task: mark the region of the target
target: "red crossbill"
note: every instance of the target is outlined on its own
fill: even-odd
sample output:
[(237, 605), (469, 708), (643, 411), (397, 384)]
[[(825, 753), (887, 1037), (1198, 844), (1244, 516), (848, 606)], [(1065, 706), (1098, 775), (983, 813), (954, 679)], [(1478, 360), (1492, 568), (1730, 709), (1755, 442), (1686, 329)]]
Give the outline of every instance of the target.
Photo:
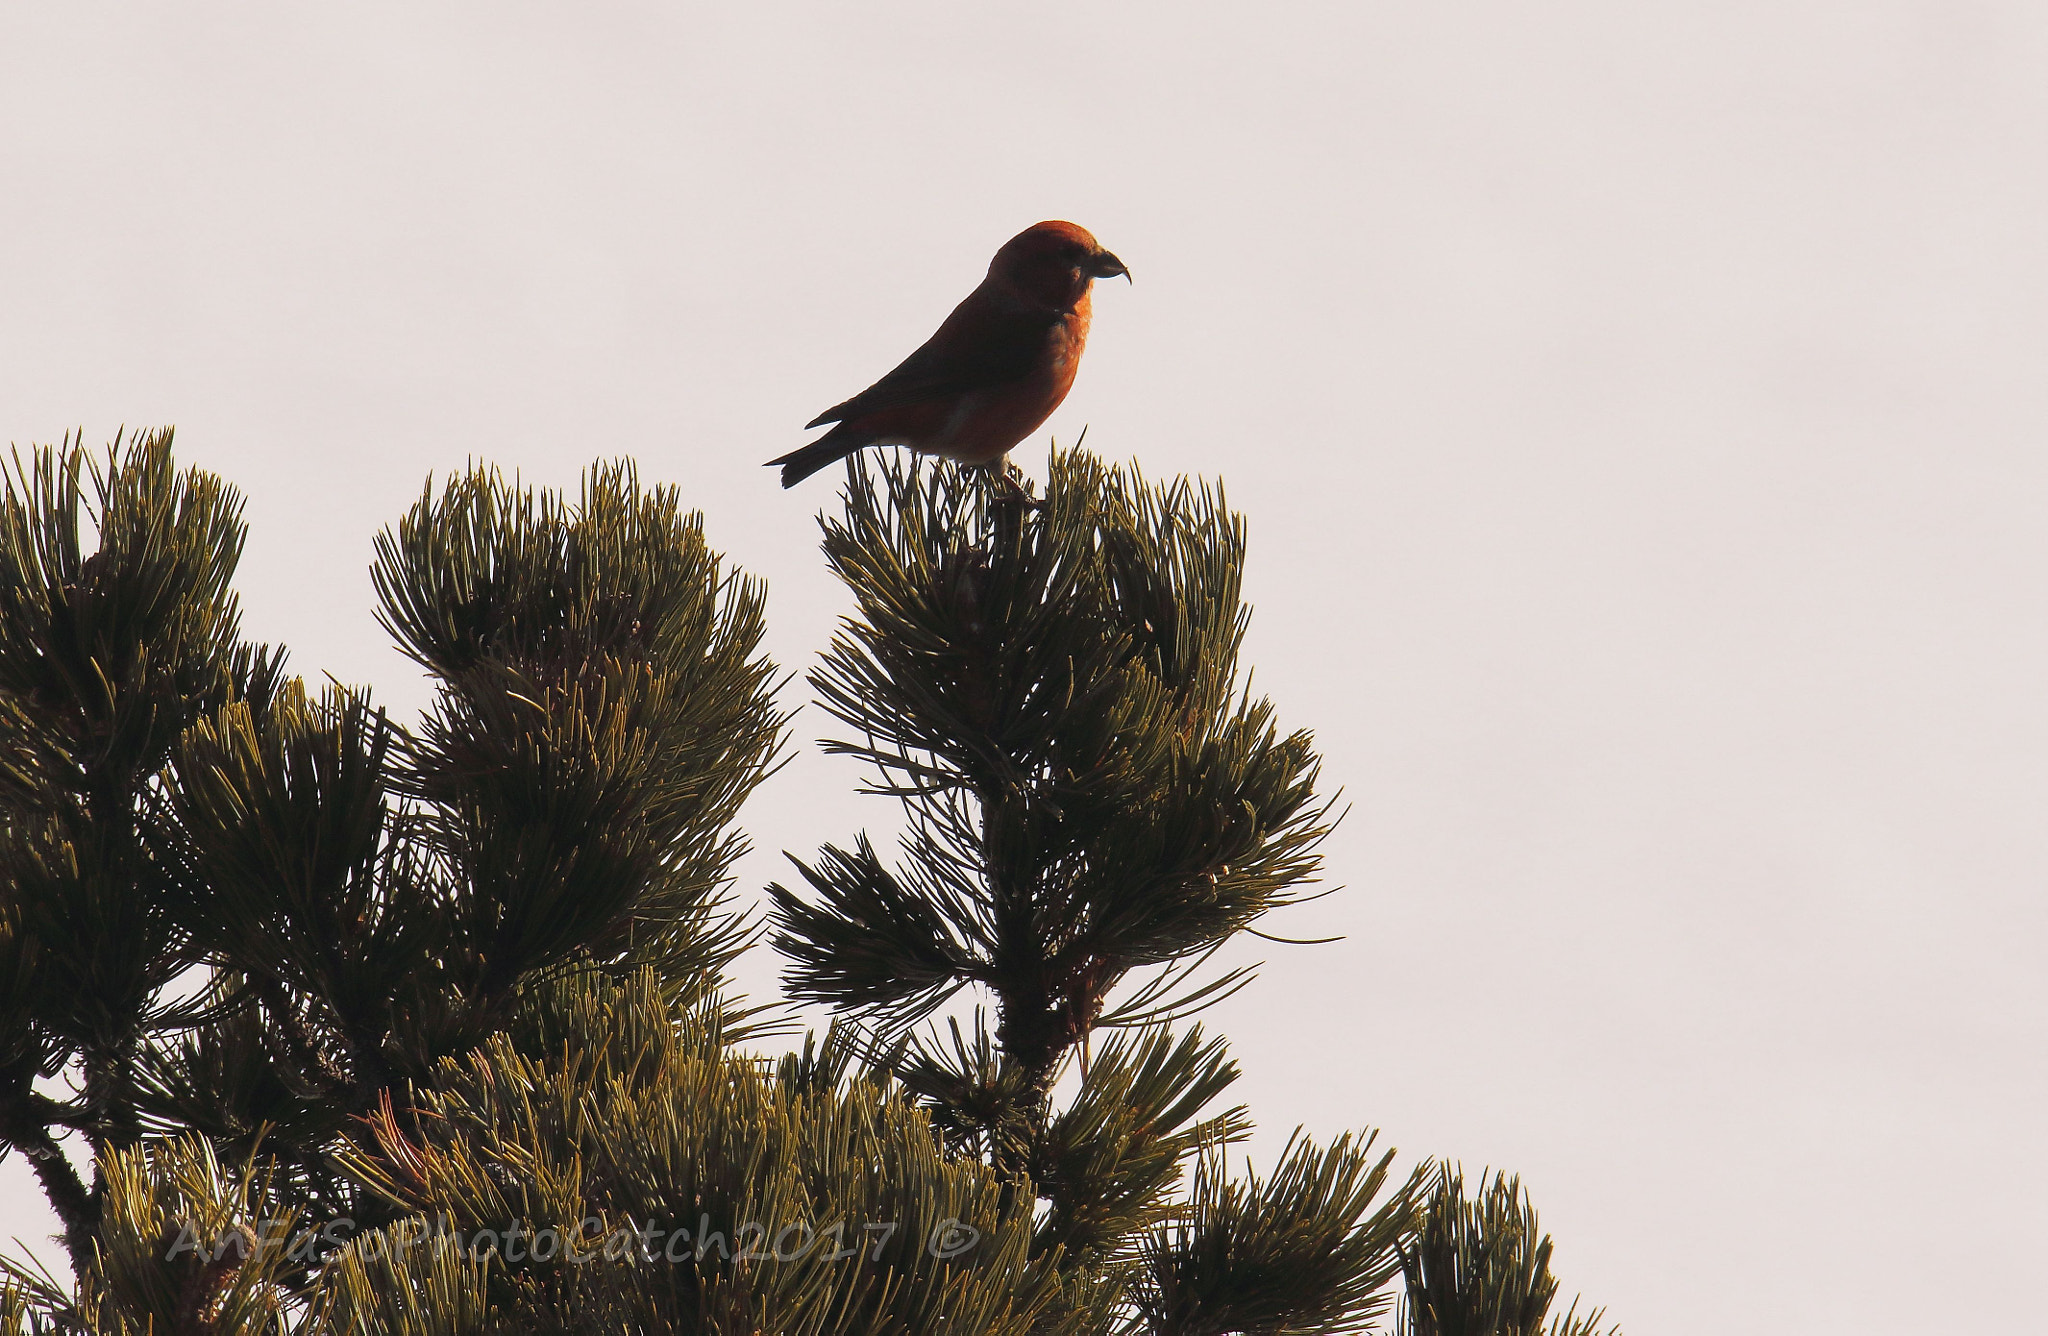
[(807, 427), (835, 424), (823, 437), (769, 463), (781, 466), (784, 488), (869, 445), (900, 445), (968, 464), (994, 465), (1049, 417), (1071, 389), (1090, 326), (1092, 280), (1128, 274), (1126, 266), (1084, 229), (1070, 222), (1046, 221), (1027, 228), (997, 251), (981, 284), (959, 304), (931, 338), (873, 386), (818, 415)]

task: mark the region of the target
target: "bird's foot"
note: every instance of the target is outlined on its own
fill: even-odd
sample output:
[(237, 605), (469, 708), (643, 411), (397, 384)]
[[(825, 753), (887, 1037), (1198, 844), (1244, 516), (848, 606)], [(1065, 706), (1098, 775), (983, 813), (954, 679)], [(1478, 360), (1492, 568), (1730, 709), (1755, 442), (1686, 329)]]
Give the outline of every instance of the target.
[(1042, 499), (1033, 496), (1026, 488), (1022, 471), (1015, 463), (1005, 458), (998, 467), (997, 480), (1000, 501), (1012, 503), (1032, 512), (1043, 510), (1047, 503)]

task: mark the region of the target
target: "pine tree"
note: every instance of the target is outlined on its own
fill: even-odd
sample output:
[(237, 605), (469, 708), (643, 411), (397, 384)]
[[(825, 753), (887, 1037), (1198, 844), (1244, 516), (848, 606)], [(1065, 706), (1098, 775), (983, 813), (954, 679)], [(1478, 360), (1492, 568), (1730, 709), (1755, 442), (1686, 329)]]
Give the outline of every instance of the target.
[[(1331, 813), (1315, 795), (1316, 757), (1306, 733), (1280, 734), (1270, 705), (1244, 691), (1237, 662), (1248, 619), (1240, 594), (1245, 529), (1218, 492), (1181, 483), (1159, 487), (1073, 452), (1053, 457), (1045, 500), (1032, 508), (984, 472), (854, 465), (845, 519), (827, 523), (825, 553), (859, 609), (811, 679), (821, 701), (855, 736), (830, 746), (875, 768), (874, 790), (903, 800), (908, 824), (898, 872), (864, 838), (799, 866), (812, 895), (770, 887), (792, 995), (838, 1007), (867, 1033), (877, 1066), (918, 1098), (954, 1151), (981, 1161), (1045, 1202), (1034, 1246), (1086, 1280), (1068, 1296), (1089, 1329), (1116, 1320), (1163, 1332), (1337, 1330), (1371, 1319), (1410, 1211), (1405, 1191), (1381, 1194), (1392, 1153), (1372, 1156), (1372, 1138), (1296, 1148), (1261, 1200), (1218, 1187), (1178, 1199), (1186, 1169), (1250, 1129), (1244, 1108), (1212, 1109), (1238, 1075), (1220, 1040), (1175, 1023), (1248, 981), (1243, 969), (1204, 980), (1198, 970), (1231, 937), (1287, 903), (1314, 874)], [(932, 1036), (913, 1027), (968, 991), (992, 1005)], [(1053, 1099), (1069, 1056), (1083, 1059), (1070, 1098)], [(1087, 1044), (1098, 1028), (1111, 1036), (1094, 1055)]]
[[(850, 465), (845, 515), (826, 522), (825, 551), (857, 609), (810, 680), (908, 826), (893, 861), (862, 836), (799, 861), (798, 885), (768, 891), (791, 996), (834, 1009), (832, 1029), (775, 1058), (776, 1013), (732, 997), (724, 970), (762, 931), (730, 894), (740, 806), (776, 761), (788, 728), (761, 644), (764, 592), (715, 554), (672, 488), (643, 488), (630, 465), (593, 466), (573, 500), (474, 467), (442, 482), (378, 539), (372, 575), (385, 627), (434, 680), (434, 706), (408, 729), (350, 688), (312, 689), (241, 633), (231, 582), (243, 535), (237, 494), (203, 472), (174, 467), (167, 430), (92, 455), (74, 440), (16, 461), (0, 522), (0, 1145), (29, 1155), (63, 1226), (76, 1284), (7, 1262), (0, 1331), (247, 1332), (1299, 1333), (1362, 1329), (1388, 1310), (1390, 1281), (1405, 1272), (1414, 1332), (1535, 1331), (1429, 1314), (1497, 1311), (1495, 1269), (1443, 1262), (1502, 1241), (1549, 1305), (1546, 1238), (1533, 1265), (1534, 1215), (1465, 1210), (1461, 1184), (1396, 1177), (1371, 1131), (1292, 1143), (1265, 1177), (1231, 1165), (1250, 1113), (1223, 1104), (1238, 1069), (1192, 1015), (1251, 981), (1248, 970), (1208, 972), (1219, 948), (1304, 894), (1332, 819), (1308, 735), (1283, 733), (1241, 674), (1243, 525), (1213, 488), (1150, 484), (1077, 451), (1055, 455), (1041, 504), (977, 469)], [(93, 1153), (89, 1181), (61, 1153), (73, 1134)]]
[[(276, 656), (238, 640), (238, 607), (229, 585), (243, 542), (239, 496), (206, 474), (175, 472), (164, 432), (96, 460), (74, 443), (15, 461), (0, 519), (0, 851), (6, 879), (0, 926), (0, 1137), (29, 1156), (64, 1229), (73, 1260), (88, 1259), (105, 1185), (82, 1183), (57, 1146), (59, 1134), (80, 1132), (96, 1155), (135, 1145), (144, 1134), (144, 1072), (150, 1038), (196, 1019), (205, 1005), (167, 1000), (167, 987), (199, 960), (162, 865), (153, 855), (154, 809), (172, 753), (189, 727), (233, 702), (265, 708), (279, 681)], [(34, 1085), (74, 1068), (81, 1088), (76, 1099), (51, 1100)]]

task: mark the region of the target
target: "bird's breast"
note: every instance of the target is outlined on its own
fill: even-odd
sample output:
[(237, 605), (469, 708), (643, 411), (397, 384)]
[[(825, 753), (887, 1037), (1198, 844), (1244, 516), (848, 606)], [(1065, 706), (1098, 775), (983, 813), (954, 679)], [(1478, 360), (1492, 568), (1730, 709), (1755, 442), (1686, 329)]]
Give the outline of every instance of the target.
[(1048, 328), (1044, 350), (1025, 376), (1015, 381), (984, 387), (963, 395), (951, 409), (927, 449), (962, 462), (984, 464), (1001, 457), (1035, 431), (1057, 409), (1072, 387), (1086, 340), (1088, 320), (1085, 306)]

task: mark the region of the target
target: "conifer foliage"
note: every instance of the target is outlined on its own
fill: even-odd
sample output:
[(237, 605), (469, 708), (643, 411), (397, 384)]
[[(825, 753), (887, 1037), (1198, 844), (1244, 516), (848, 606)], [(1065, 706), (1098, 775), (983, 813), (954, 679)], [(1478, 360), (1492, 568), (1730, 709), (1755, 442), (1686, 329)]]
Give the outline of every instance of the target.
[(282, 652), (244, 641), (231, 581), (243, 544), (240, 497), (206, 472), (175, 467), (168, 430), (92, 452), (75, 440), (17, 457), (0, 511), (0, 1152), (26, 1155), (60, 1220), (73, 1279), (0, 1259), (0, 1333), (516, 1332), (1197, 1334), (1359, 1331), (1388, 1312), (1401, 1275), (1413, 1333), (1535, 1332), (1555, 1288), (1532, 1218), (1443, 1176), (1398, 1178), (1370, 1131), (1294, 1141), (1266, 1177), (1230, 1162), (1251, 1124), (1224, 1041), (1189, 1018), (1251, 977), (1209, 967), (1221, 946), (1304, 894), (1332, 819), (1309, 736), (1282, 731), (1241, 670), (1243, 526), (1216, 488), (1148, 482), (1077, 451), (1054, 454), (1042, 503), (978, 469), (854, 464), (824, 549), (856, 608), (809, 681), (878, 791), (904, 803), (908, 830), (892, 858), (858, 836), (800, 860), (794, 885), (769, 887), (769, 929), (794, 996), (835, 1010), (831, 1030), (778, 1057), (772, 1010), (731, 996), (725, 967), (765, 933), (731, 894), (741, 808), (785, 745), (778, 670), (760, 653), (765, 592), (707, 546), (702, 520), (625, 464), (594, 466), (567, 497), (474, 466), (440, 482), (376, 540), (372, 578), (384, 627), (433, 680), (435, 701), (415, 725), (389, 719), (364, 692), (287, 675)]
[[(1204, 980), (1193, 970), (1235, 933), (1294, 899), (1319, 866), (1316, 849), (1329, 827), (1309, 736), (1278, 731), (1270, 704), (1247, 694), (1236, 662), (1248, 620), (1240, 592), (1245, 529), (1218, 491), (1178, 483), (1157, 487), (1077, 452), (1053, 456), (1045, 499), (1033, 508), (986, 473), (854, 465), (846, 518), (826, 523), (825, 552), (858, 606), (811, 683), (854, 738), (831, 745), (874, 766), (877, 790), (904, 800), (909, 823), (897, 869), (864, 840), (800, 866), (811, 895), (770, 888), (793, 994), (836, 1006), (887, 1037), (879, 1064), (919, 1098), (950, 1139), (1046, 1199), (1037, 1245), (1090, 1265), (1114, 1307), (1129, 1307), (1149, 1233), (1171, 1227), (1274, 1252), (1280, 1271), (1203, 1270), (1209, 1292), (1191, 1309), (1162, 1302), (1145, 1331), (1310, 1330), (1372, 1314), (1409, 1209), (1404, 1192), (1380, 1193), (1387, 1167), (1343, 1143), (1330, 1165), (1353, 1189), (1297, 1198), (1298, 1231), (1260, 1230), (1229, 1193), (1177, 1194), (1195, 1160), (1249, 1129), (1243, 1108), (1212, 1109), (1238, 1075), (1220, 1040), (1171, 1032), (1174, 1020), (1247, 981), (1243, 971)], [(913, 1025), (968, 990), (994, 1007), (936, 1037)], [(1111, 1035), (1059, 1107), (1054, 1084), (1098, 1027)], [(1242, 1310), (1261, 1319), (1244, 1329), (1215, 1314)], [(1282, 1273), (1285, 1293), (1249, 1295)], [(1179, 1297), (1170, 1262), (1154, 1272)], [(1177, 1245), (1150, 1240), (1158, 1258)]]
[(1406, 1336), (1600, 1336), (1604, 1310), (1579, 1313), (1576, 1300), (1562, 1316), (1550, 1314), (1560, 1284), (1549, 1269), (1553, 1241), (1541, 1232), (1536, 1212), (1517, 1178), (1501, 1172), (1482, 1179), (1478, 1192), (1467, 1196), (1462, 1171), (1452, 1163), (1438, 1167), (1424, 1201), (1417, 1228), (1401, 1249), (1405, 1289), (1400, 1327)]
[(827, 523), (825, 552), (860, 608), (811, 680), (827, 708), (860, 736), (833, 746), (874, 763), (882, 790), (908, 800), (911, 832), (900, 877), (868, 845), (831, 849), (804, 874), (819, 902), (772, 891), (796, 995), (899, 1022), (922, 1019), (971, 984), (998, 1002), (999, 1040), (1029, 1099), (1042, 1097), (1062, 1057), (1096, 1026), (1171, 1016), (1176, 1003), (1153, 989), (1137, 1007), (1104, 1015), (1109, 996), (1132, 970), (1199, 957), (1280, 905), (1315, 872), (1328, 809), (1315, 797), (1316, 758), (1306, 733), (1278, 734), (1269, 705), (1241, 693), (1236, 660), (1248, 618), (1240, 597), (1244, 529), (1216, 491), (1148, 486), (1078, 454), (1055, 456), (1047, 499), (1031, 512), (996, 484), (947, 470), (885, 470), (878, 486), (858, 467), (845, 520)]

